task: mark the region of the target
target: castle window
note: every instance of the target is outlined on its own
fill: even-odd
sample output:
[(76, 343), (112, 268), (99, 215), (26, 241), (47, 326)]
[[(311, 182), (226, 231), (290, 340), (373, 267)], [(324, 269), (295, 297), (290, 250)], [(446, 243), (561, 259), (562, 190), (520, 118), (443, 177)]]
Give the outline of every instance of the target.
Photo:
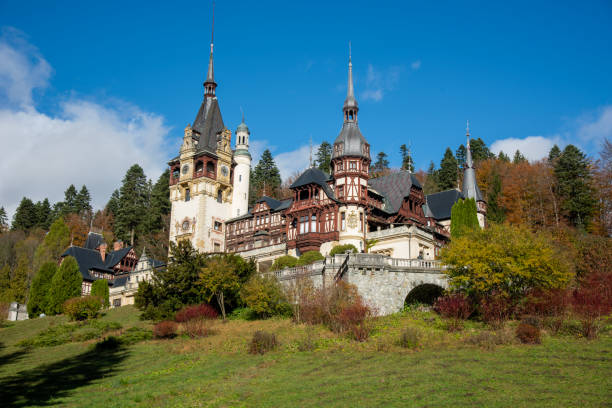
[(363, 215), (365, 214), (361, 213), (360, 212), (359, 223), (359, 231), (363, 231)]
[(308, 216), (304, 216), (300, 217), (300, 229), (299, 233), (302, 234), (304, 234), (308, 232)]
[(342, 212), (341, 215), (341, 230), (344, 231), (346, 230), (346, 216), (345, 212)]
[(210, 173), (213, 173), (214, 171), (214, 166), (213, 162), (208, 161), (206, 165), (206, 171)]
[(190, 189), (186, 189), (185, 192), (185, 200), (186, 202), (190, 201)]
[(222, 203), (223, 201), (222, 192), (220, 189), (217, 194), (217, 201), (218, 203)]
[(316, 227), (316, 215), (312, 214), (314, 215), (311, 215), (311, 220), (310, 231), (312, 232), (316, 232), (317, 228)]
[(242, 175), (239, 175), (239, 182), (243, 181), (242, 180)]
[(214, 252), (221, 252), (221, 248), (220, 243), (215, 242), (214, 245)]
[(173, 179), (178, 179), (180, 174), (180, 173), (178, 168), (174, 168), (176, 169), (173, 169), (172, 174)]
[(199, 161), (196, 164), (196, 169), (195, 167), (196, 173), (202, 173), (204, 168), (203, 162)]
[(217, 221), (215, 221), (214, 224), (214, 230), (217, 231), (222, 231), (222, 223)]

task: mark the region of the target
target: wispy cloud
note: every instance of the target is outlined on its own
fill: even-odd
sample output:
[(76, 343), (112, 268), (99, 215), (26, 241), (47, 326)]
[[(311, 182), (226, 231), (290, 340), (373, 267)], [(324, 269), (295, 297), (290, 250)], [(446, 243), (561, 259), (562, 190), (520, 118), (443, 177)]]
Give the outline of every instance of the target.
[(498, 155), (502, 151), (511, 158), (518, 149), (529, 161), (535, 161), (547, 157), (552, 147), (556, 144), (562, 148), (567, 144), (559, 137), (561, 136), (556, 135), (551, 137), (535, 136), (530, 136), (523, 138), (509, 138), (496, 141), (491, 145), (491, 151)]
[(413, 62), (412, 61), (411, 66), (412, 70), (416, 70), (420, 69), (421, 65), (421, 60), (417, 60)]
[(386, 93), (395, 89), (396, 86), (399, 81), (401, 68), (397, 67), (392, 67), (382, 70), (377, 69), (371, 64), (369, 63), (366, 76), (365, 89), (361, 95), (361, 99), (366, 100), (371, 100), (377, 102), (381, 101)]
[(63, 200), (63, 192), (69, 184), (87, 185), (92, 195), (93, 205), (97, 208), (103, 207), (113, 190), (118, 187), (125, 172), (133, 163), (140, 163), (149, 178), (157, 178), (165, 166), (169, 152), (177, 151), (179, 146), (168, 146), (165, 139), (170, 129), (165, 125), (163, 116), (143, 111), (138, 107), (122, 101), (98, 102), (76, 97), (61, 101), (53, 101), (57, 108), (58, 113), (52, 115), (38, 111), (32, 95), (36, 90), (48, 86), (52, 68), (34, 46), (30, 44), (15, 30), (7, 30), (0, 37), (0, 119), (0, 145), (5, 154), (0, 162), (0, 205), (12, 213), (24, 195), (36, 201), (47, 197), (52, 201)]
[(578, 120), (579, 126), (577, 134), (584, 142), (599, 142), (605, 138), (612, 138), (612, 106), (608, 105), (599, 109), (593, 114), (584, 116)]

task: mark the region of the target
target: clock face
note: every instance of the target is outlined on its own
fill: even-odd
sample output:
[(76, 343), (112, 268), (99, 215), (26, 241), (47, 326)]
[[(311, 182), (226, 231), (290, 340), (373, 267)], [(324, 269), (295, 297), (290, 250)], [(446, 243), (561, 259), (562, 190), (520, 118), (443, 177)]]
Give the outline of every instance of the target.
[(185, 164), (182, 168), (182, 172), (184, 175), (188, 173), (189, 169), (189, 165)]
[(222, 166), (221, 168), (221, 172), (223, 176), (227, 176), (229, 174), (229, 170), (227, 166)]

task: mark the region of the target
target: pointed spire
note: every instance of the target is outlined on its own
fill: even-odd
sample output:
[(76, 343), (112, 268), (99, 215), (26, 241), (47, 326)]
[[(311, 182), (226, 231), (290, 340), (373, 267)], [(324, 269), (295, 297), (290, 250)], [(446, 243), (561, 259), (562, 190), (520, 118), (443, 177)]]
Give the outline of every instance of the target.
[(470, 144), (469, 121), (470, 120), (467, 121), (466, 134), (467, 141), (466, 148), (466, 168), (473, 168), (473, 163), (470, 145)]
[(357, 102), (354, 95), (354, 91), (352, 69), (352, 65), (351, 44), (349, 40), (349, 54), (348, 73), (348, 77), (347, 96), (345, 100), (343, 108), (344, 118), (344, 122), (356, 122), (357, 120), (358, 103)]
[(212, 21), (211, 38), (210, 49), (209, 64), (208, 68), (207, 77), (204, 83), (205, 95), (213, 97), (215, 94), (215, 89), (217, 85), (214, 79), (214, 64), (213, 59), (214, 37), (214, 8), (215, 4), (214, 0), (213, 0), (212, 7)]

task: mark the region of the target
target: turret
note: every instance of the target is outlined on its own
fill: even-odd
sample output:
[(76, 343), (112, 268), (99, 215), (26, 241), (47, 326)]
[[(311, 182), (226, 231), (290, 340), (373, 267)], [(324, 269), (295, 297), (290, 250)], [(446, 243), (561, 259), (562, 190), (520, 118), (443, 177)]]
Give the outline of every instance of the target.
[(472, 198), (476, 201), (479, 223), (482, 229), (484, 228), (486, 223), (486, 216), (487, 208), (486, 203), (480, 190), (477, 183), (475, 170), (471, 152), (470, 144), (469, 121), (467, 122), (466, 133), (467, 142), (466, 149), (466, 159), (464, 172), (462, 193), (465, 199)]
[(249, 145), (250, 132), (244, 121), (244, 114), (242, 120), (236, 131), (236, 149), (234, 153), (234, 159), (235, 163), (233, 181), (232, 217), (240, 216), (246, 214), (248, 210), (248, 200), (251, 163), (251, 156), (248, 149)]

